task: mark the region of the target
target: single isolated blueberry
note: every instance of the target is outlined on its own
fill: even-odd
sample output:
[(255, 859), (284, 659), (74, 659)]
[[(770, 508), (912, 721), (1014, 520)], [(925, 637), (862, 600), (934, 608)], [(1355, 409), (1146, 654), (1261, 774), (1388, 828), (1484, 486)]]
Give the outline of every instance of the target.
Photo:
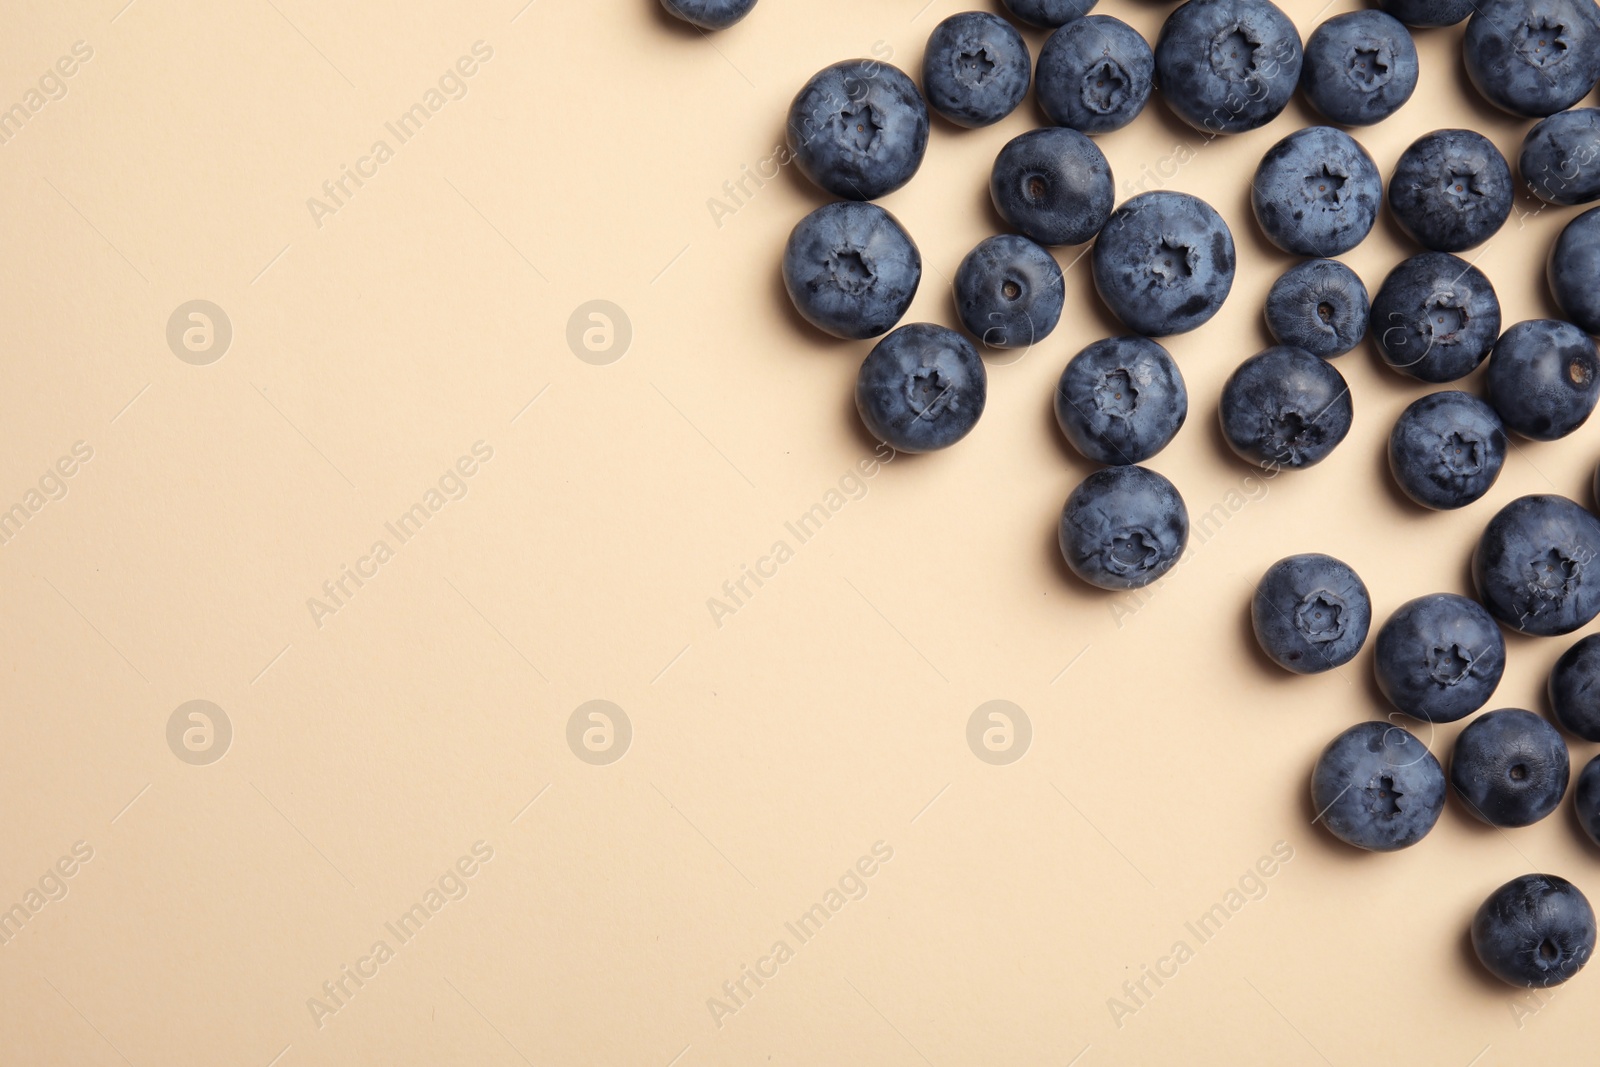
[(877, 344), (861, 365), (856, 390), (857, 409), (870, 434), (901, 452), (920, 453), (948, 447), (968, 435), (985, 408), (987, 384), (985, 366), (971, 342), (957, 332), (938, 325), (919, 323), (900, 327)]
[(1586, 741), (1600, 741), (1600, 635), (1592, 634), (1581, 639), (1564, 652), (1553, 667), (1548, 683), (1548, 694), (1554, 717), (1561, 726)]
[(1251, 605), (1253, 629), (1263, 651), (1278, 665), (1297, 674), (1319, 674), (1349, 662), (1360, 650), (1370, 629), (1371, 607), (1368, 591), (1356, 572), (1346, 563), (1327, 555), (1311, 553), (1286, 557), (1271, 566), (1258, 584)]
[(787, 120), (787, 145), (802, 173), (823, 190), (848, 200), (874, 200), (907, 184), (921, 166), (930, 130), (927, 108), (914, 82), (898, 68), (878, 61), (860, 59), (833, 64), (813, 76), (792, 101)]
[(1516, 115), (1542, 117), (1567, 109), (1588, 94), (1600, 77), (1600, 10), (1593, 0), (1491, 0), (1477, 4), (1462, 41), (1465, 66), (1473, 85), (1491, 103)]
[(1261, 160), (1252, 183), (1252, 209), (1263, 232), (1278, 248), (1300, 255), (1326, 257), (1340, 254), (1358, 245), (1374, 226), (1383, 196), (1382, 178), (1372, 158), (1350, 135), (1328, 126), (1312, 126), (1292, 133), (1270, 148)]
[(1406, 729), (1385, 722), (1367, 721), (1345, 730), (1328, 744), (1317, 761), (1312, 775), (1311, 792), (1318, 819), (1335, 837), (1355, 847), (1381, 852), (1398, 850), (1419, 842), (1434, 826), (1445, 802), (1446, 782), (1440, 764), (1424, 744)]
[(1154, 57), (1151, 48), (1141, 35), (1119, 19), (1104, 15), (1091, 15), (1067, 23), (1050, 36), (1039, 55), (1036, 78), (1036, 95), (1043, 110), (1053, 123), (1088, 133), (1104, 133), (1124, 127), (1145, 107), (1153, 87)]
[(1096, 5), (1097, 0), (1004, 0), (1004, 6), (1017, 19), (1031, 25), (1044, 28), (1056, 28), (1081, 17)]
[(806, 320), (829, 334), (846, 339), (863, 339), (883, 334), (895, 326), (909, 307), (920, 283), (922, 265), (918, 248), (894, 216), (877, 205), (846, 201), (829, 203), (813, 211), (794, 227), (784, 250), (783, 267), (784, 282), (795, 307)]
[(1275, 281), (1268, 293), (1265, 304), (1265, 315), (1269, 331), (1277, 343), (1301, 348), (1323, 358), (1337, 357), (1353, 349), (1367, 333), (1370, 308), (1367, 290), (1353, 270), (1338, 261), (1327, 259), (1312, 259), (1293, 266)]
[(1545, 817), (1559, 805), (1569, 781), (1570, 769), (1566, 745), (1556, 728), (1541, 717), (1523, 709), (1507, 708), (1486, 713), (1473, 720), (1458, 735), (1451, 758), (1450, 779), (1457, 793), (1473, 816), (1495, 827), (1518, 827), (1529, 825)]
[(924, 57), (923, 85), (928, 105), (955, 124), (971, 128), (989, 126), (1010, 114), (1025, 97), (1031, 78), (1031, 57), (1022, 35), (1007, 21), (992, 13), (971, 11), (953, 15), (939, 24), (930, 37)]
[(1086, 583), (1108, 590), (1126, 590), (1144, 587), (1160, 578), (1176, 564), (1188, 542), (1189, 522), (1186, 507), (1177, 489), (1164, 476), (1137, 465), (1107, 467), (1088, 476), (1070, 495), (1062, 511), (1058, 533), (1059, 546), (1070, 569)]
[(978, 244), (962, 261), (955, 276), (954, 289), (957, 312), (963, 324), (985, 347), (998, 349), (1025, 348), (1045, 338), (1054, 330), (1062, 313), (1065, 297), (1064, 279), (1059, 265), (1050, 252), (1024, 237), (1009, 234), (991, 237)]
[(1504, 506), (1489, 522), (1476, 547), (1472, 561), (1473, 577), (1480, 600), (1499, 621), (1516, 631), (1536, 636), (1552, 636), (1568, 633), (1590, 622), (1600, 610), (1600, 519), (1563, 496), (1550, 494), (1523, 496)]
[(1285, 109), (1300, 79), (1303, 54), (1301, 40), (1291, 20), (1270, 0), (1188, 0), (1171, 13), (1162, 27), (1154, 50), (1158, 83), (1168, 105), (1181, 119), (1200, 131), (1216, 134), (1238, 133), (1262, 127)]
[(1474, 0), (1380, 0), (1380, 5), (1383, 10), (1408, 26), (1422, 28), (1446, 26), (1457, 24), (1470, 16), (1475, 8)]
[(719, 30), (731, 26), (749, 14), (758, 0), (660, 0), (666, 11), (678, 18), (702, 29)]
[(1235, 248), (1231, 232), (1219, 214), (1209, 204), (1192, 195), (1174, 191), (1153, 191), (1132, 197), (1115, 209), (1093, 248), (1092, 265), (1097, 292), (1112, 312), (1130, 329), (1148, 336), (1164, 336), (1189, 331), (1209, 320), (1220, 309), (1231, 288), (1236, 268)]
[(1481, 708), (1490, 699), (1502, 678), (1506, 662), (1506, 648), (1503, 635), (1488, 612), (1476, 602), (1458, 595), (1440, 593), (1415, 598), (1399, 607), (1380, 629), (1375, 642), (1374, 676), (1382, 693), (1398, 711), (1426, 722), (1445, 723), (1456, 721)]
[(1101, 231), (1111, 213), (1115, 195), (1112, 173), (1103, 153), (1088, 137), (1074, 130), (1050, 126), (1023, 133), (1006, 144), (997, 157), (991, 173), (990, 190), (995, 208), (1008, 225), (1043, 245), (1081, 244)]
[(1187, 390), (1175, 361), (1162, 346), (1145, 337), (1121, 336), (1096, 341), (1074, 356), (1062, 373), (1055, 394), (1054, 406), (1057, 422), (1070, 443), (1088, 459), (1111, 465), (1137, 464), (1155, 455), (1170, 442), (1187, 418)]
[(1316, 28), (1306, 42), (1301, 85), (1310, 104), (1328, 120), (1344, 125), (1372, 125), (1392, 115), (1409, 100), (1417, 84), (1419, 71), (1417, 54), (1409, 30), (1394, 16), (1378, 10), (1362, 10), (1330, 17)]
[(1571, 206), (1600, 200), (1600, 108), (1579, 108), (1558, 113), (1540, 121), (1526, 135), (1519, 158), (1519, 172), (1525, 185), (1534, 196), (1557, 206)]
[(1575, 808), (1580, 824), (1590, 839), (1600, 845), (1600, 756), (1596, 756), (1587, 763), (1579, 775), (1574, 793)]
[(1455, 252), (1479, 245), (1495, 234), (1505, 222), (1512, 207), (1514, 193), (1510, 168), (1496, 146), (1482, 135), (1469, 130), (1443, 129), (1422, 136), (1405, 149), (1391, 174), (1387, 200), (1396, 221), (1406, 233), (1425, 248), (1443, 252)]
[(1386, 365), (1423, 382), (1440, 383), (1457, 380), (1474, 370), (1488, 354), (1500, 332), (1501, 310), (1495, 291), (1485, 274), (1465, 261), (1448, 253), (1425, 252), (1404, 260), (1388, 274), (1372, 302), (1369, 330)]
[(1499, 887), (1481, 904), (1471, 924), (1471, 940), (1477, 956), (1487, 970), (1513, 987), (1544, 988), (1563, 983), (1577, 973), (1592, 956), (1596, 934), (1595, 914), (1583, 893), (1565, 878), (1546, 874), (1526, 874)]
[(1352, 424), (1353, 406), (1346, 380), (1332, 364), (1301, 349), (1274, 345), (1242, 362), (1225, 382), (1219, 409), (1223, 433), (1232, 450), (1242, 458), (1267, 469), (1303, 469), (1322, 461), (1345, 438)]
[(1493, 347), (1485, 377), (1487, 397), (1507, 427), (1532, 440), (1548, 441), (1563, 438), (1585, 423), (1600, 399), (1600, 362), (1593, 340), (1579, 328), (1562, 320), (1538, 319), (1517, 323), (1506, 330)]
[(1600, 208), (1593, 208), (1577, 216), (1566, 225), (1554, 243), (1547, 264), (1547, 280), (1555, 301), (1568, 319), (1590, 334), (1600, 334), (1600, 246)]
[(1507, 441), (1501, 419), (1491, 405), (1470, 393), (1451, 390), (1428, 394), (1411, 403), (1398, 418), (1388, 440), (1389, 467), (1398, 486), (1415, 503), (1438, 511), (1461, 508), (1481, 498), (1495, 483), (1506, 459)]

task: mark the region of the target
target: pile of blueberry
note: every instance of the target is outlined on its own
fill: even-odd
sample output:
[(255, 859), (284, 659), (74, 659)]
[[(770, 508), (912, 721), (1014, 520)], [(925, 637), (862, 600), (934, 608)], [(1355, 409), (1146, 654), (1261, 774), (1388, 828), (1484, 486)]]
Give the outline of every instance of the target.
[[(825, 332), (847, 340), (883, 336), (861, 365), (855, 400), (868, 431), (901, 452), (949, 448), (971, 431), (985, 409), (987, 377), (979, 349), (1027, 348), (1050, 335), (1064, 311), (1064, 278), (1050, 247), (1093, 242), (1091, 265), (1098, 295), (1130, 334), (1096, 341), (1068, 361), (1054, 396), (1061, 433), (1100, 468), (1070, 493), (1059, 522), (1059, 545), (1073, 573), (1112, 591), (1145, 587), (1176, 565), (1190, 529), (1183, 497), (1168, 479), (1139, 465), (1171, 442), (1188, 414), (1184, 377), (1158, 338), (1193, 330), (1218, 313), (1235, 279), (1235, 243), (1223, 218), (1200, 198), (1174, 190), (1141, 193), (1116, 206), (1110, 165), (1091, 137), (1132, 123), (1157, 89), (1178, 117), (1211, 137), (1257, 129), (1281, 114), (1297, 87), (1329, 124), (1293, 131), (1266, 151), (1253, 177), (1252, 209), (1261, 231), (1278, 248), (1304, 258), (1271, 286), (1264, 312), (1275, 345), (1245, 360), (1223, 385), (1222, 435), (1242, 459), (1270, 470), (1310, 468), (1335, 450), (1352, 426), (1352, 395), (1332, 360), (1368, 338), (1388, 366), (1423, 383), (1457, 382), (1487, 360), (1482, 397), (1458, 389), (1428, 393), (1401, 413), (1388, 440), (1391, 473), (1404, 495), (1427, 509), (1459, 509), (1483, 497), (1499, 476), (1511, 433), (1542, 442), (1563, 438), (1585, 424), (1600, 397), (1600, 206), (1570, 219), (1550, 252), (1548, 286), (1568, 321), (1530, 319), (1505, 329), (1490, 279), (1455, 254), (1483, 244), (1508, 220), (1517, 178), (1495, 145), (1473, 130), (1437, 129), (1408, 146), (1387, 181), (1348, 128), (1379, 123), (1407, 103), (1418, 83), (1418, 57), (1408, 28), (1466, 21), (1463, 62), (1472, 85), (1495, 107), (1531, 119), (1517, 168), (1531, 194), (1561, 208), (1600, 200), (1600, 109), (1573, 107), (1600, 82), (1600, 8), (1594, 0), (1397, 0), (1322, 21), (1306, 42), (1271, 0), (1186, 0), (1168, 16), (1154, 47), (1116, 17), (1087, 13), (1096, 0), (1003, 0), (1016, 20), (1053, 30), (1035, 63), (1019, 30), (994, 13), (958, 13), (932, 31), (919, 85), (895, 66), (859, 59), (828, 66), (802, 88), (788, 112), (787, 145), (801, 172), (837, 200), (796, 225), (782, 259), (786, 287), (801, 316)], [(1567, 635), (1600, 615), (1600, 518), (1560, 495), (1517, 498), (1489, 520), (1471, 561), (1478, 600), (1441, 592), (1404, 603), (1377, 631), (1375, 664), (1379, 688), (1399, 713), (1429, 723), (1457, 722), (1490, 700), (1506, 664), (1502, 626), (1533, 636)], [(929, 323), (900, 325), (921, 280), (921, 254), (902, 224), (872, 201), (908, 183), (921, 165), (929, 135), (929, 107), (964, 128), (995, 124), (1021, 104), (1031, 84), (1049, 125), (1006, 143), (989, 176), (994, 208), (1013, 232), (985, 239), (960, 262), (953, 291), (964, 333)], [(1423, 742), (1401, 726), (1372, 720), (1341, 733), (1320, 755), (1311, 782), (1318, 821), (1345, 843), (1377, 852), (1409, 847), (1431, 831), (1445, 803), (1447, 773)], [(1313, 674), (1345, 665), (1363, 648), (1372, 619), (1367, 587), (1347, 564), (1323, 554), (1280, 559), (1259, 582), (1251, 607), (1255, 633), (1265, 654), (1292, 673)], [(1457, 736), (1447, 779), (1471, 813), (1495, 827), (1527, 826), (1555, 810), (1569, 785), (1569, 750), (1555, 726), (1525, 709), (1485, 712)], [(1571, 978), (1593, 953), (1597, 922), (1583, 893), (1557, 875), (1530, 874), (1499, 887), (1479, 908), (1470, 935), (1484, 967), (1513, 985), (1549, 986)], [(1559, 660), (1548, 683), (1554, 718), (1574, 736), (1600, 742), (1600, 634), (1582, 639)], [(1373, 297), (1338, 257), (1367, 237), (1385, 201), (1396, 224), (1423, 250), (1394, 267)], [(670, 11), (704, 28), (722, 28), (747, 14), (756, 0), (662, 0)], [(1574, 796), (1582, 826), (1600, 844), (1600, 756), (1580, 773)]]

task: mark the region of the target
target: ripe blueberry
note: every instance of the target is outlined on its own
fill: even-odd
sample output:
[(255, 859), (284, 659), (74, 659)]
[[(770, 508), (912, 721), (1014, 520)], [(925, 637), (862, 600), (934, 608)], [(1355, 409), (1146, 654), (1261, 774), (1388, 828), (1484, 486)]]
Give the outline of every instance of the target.
[(1091, 460), (1112, 465), (1142, 463), (1167, 445), (1187, 418), (1187, 391), (1179, 369), (1167, 351), (1154, 341), (1142, 337), (1124, 336), (1096, 341), (1074, 356), (1061, 375), (1055, 394), (1055, 412), (1060, 429), (1077, 450)]
[(1271, 566), (1258, 584), (1251, 605), (1252, 626), (1262, 650), (1281, 667), (1298, 674), (1315, 674), (1339, 667), (1354, 658), (1365, 641), (1371, 621), (1370, 597), (1364, 583), (1348, 564), (1328, 555), (1311, 553), (1286, 557)]
[(927, 108), (914, 82), (898, 68), (873, 60), (852, 60), (833, 64), (814, 75), (795, 97), (787, 117), (787, 145), (802, 173), (824, 190), (848, 200), (874, 200), (907, 184), (921, 165), (930, 131)]
[(1417, 843), (1434, 827), (1444, 803), (1447, 783), (1439, 762), (1421, 741), (1402, 727), (1370, 720), (1347, 729), (1328, 744), (1317, 761), (1312, 776), (1312, 797), (1318, 820), (1339, 839), (1351, 845), (1373, 851), (1394, 851)]
[(1179, 491), (1163, 476), (1138, 465), (1107, 467), (1088, 476), (1069, 496), (1061, 515), (1058, 533), (1059, 546), (1070, 569), (1086, 583), (1108, 590), (1126, 590), (1144, 587), (1164, 575), (1177, 563), (1187, 543), (1189, 527), (1187, 511)]
[(1514, 987), (1542, 988), (1560, 984), (1578, 972), (1592, 956), (1596, 934), (1595, 914), (1583, 893), (1563, 877), (1544, 874), (1531, 874), (1518, 877), (1496, 889), (1477, 910), (1471, 926), (1471, 940), (1478, 958), (1491, 973)]
[(1472, 394), (1452, 390), (1428, 394), (1410, 404), (1397, 420), (1388, 441), (1389, 466), (1398, 486), (1413, 502), (1439, 511), (1460, 508), (1481, 498), (1496, 482), (1505, 461), (1507, 442), (1502, 422), (1492, 406)]
[(1481, 600), (1499, 621), (1517, 631), (1539, 637), (1566, 634), (1590, 622), (1600, 610), (1600, 520), (1567, 498), (1549, 494), (1523, 496), (1506, 505), (1490, 520), (1475, 549), (1472, 562), (1474, 582)]
[(1452, 594), (1433, 594), (1410, 600), (1395, 611), (1380, 629), (1375, 642), (1374, 670), (1379, 688), (1396, 709), (1415, 718), (1436, 723), (1454, 722), (1481, 708), (1493, 694), (1504, 672), (1506, 657), (1504, 637), (1487, 611), (1474, 601)]
[(1269, 469), (1310, 467), (1327, 457), (1347, 435), (1354, 415), (1350, 393), (1342, 375), (1332, 364), (1301, 349), (1277, 345), (1245, 360), (1226, 381), (1219, 409), (1223, 432), (1231, 448), (1243, 459)]
[(1450, 776), (1453, 787), (1471, 813), (1488, 824), (1503, 827), (1524, 827), (1545, 817), (1558, 806), (1565, 792), (1570, 772), (1567, 748), (1558, 731), (1542, 718), (1527, 710), (1508, 708), (1485, 713), (1468, 724), (1457, 737), (1451, 759)]
[(818, 328), (843, 339), (865, 339), (890, 330), (906, 312), (920, 283), (922, 265), (918, 248), (894, 216), (876, 205), (846, 201), (829, 203), (817, 209), (795, 226), (786, 245), (782, 267), (786, 288), (799, 313)]
[(1500, 303), (1486, 275), (1460, 258), (1445, 253), (1425, 252), (1403, 261), (1388, 274), (1372, 301), (1369, 330), (1384, 362), (1397, 371), (1426, 382), (1439, 383), (1457, 380), (1474, 370), (1488, 354), (1501, 329)]
[(1345, 252), (1362, 242), (1375, 223), (1383, 194), (1382, 180), (1374, 161), (1350, 135), (1328, 126), (1312, 126), (1294, 132), (1273, 145), (1262, 158), (1252, 183), (1251, 207), (1264, 234), (1279, 248), (1298, 255), (1328, 257)]
[(971, 431), (984, 410), (986, 399), (986, 370), (975, 348), (963, 335), (941, 326), (919, 323), (900, 327), (877, 344), (861, 365), (856, 390), (857, 409), (868, 431), (900, 452), (915, 453), (946, 448)]
[(1268, 329), (1278, 343), (1304, 349), (1323, 358), (1332, 358), (1352, 350), (1367, 333), (1370, 310), (1368, 292), (1358, 275), (1343, 263), (1328, 259), (1312, 259), (1293, 266), (1274, 282), (1266, 297), (1265, 312)]
[(990, 189), (994, 206), (1004, 220), (1021, 233), (1043, 245), (1080, 244), (1093, 238), (1107, 222), (1115, 198), (1112, 173), (1104, 155), (1091, 139), (1074, 130), (1049, 126), (1019, 135), (1003, 147), (992, 168)]
[(1234, 240), (1225, 222), (1211, 206), (1193, 195), (1174, 191), (1156, 191), (1135, 195), (1116, 209), (1101, 232), (1092, 252), (1094, 281), (1099, 295), (1115, 315), (1132, 330), (1150, 337), (1186, 332), (1206, 322), (1220, 309), (1232, 286), (1236, 267)]
[(1019, 32), (1002, 18), (984, 11), (955, 14), (941, 22), (931, 34), (923, 61), (923, 86), (929, 106), (952, 122), (970, 128), (988, 126), (1008, 116), (1025, 97), (1031, 78), (1031, 60), (1026, 43)]

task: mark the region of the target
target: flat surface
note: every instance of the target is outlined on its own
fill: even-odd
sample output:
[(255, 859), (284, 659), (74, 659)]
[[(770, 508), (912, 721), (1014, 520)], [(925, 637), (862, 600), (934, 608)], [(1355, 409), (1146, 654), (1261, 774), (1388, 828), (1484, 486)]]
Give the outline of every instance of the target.
[[(1469, 546), (1495, 508), (1528, 491), (1586, 496), (1597, 426), (1558, 444), (1518, 444), (1490, 496), (1459, 514), (1422, 514), (1391, 488), (1382, 451), (1393, 417), (1425, 389), (1385, 370), (1366, 347), (1338, 360), (1355, 396), (1355, 430), (1321, 468), (1266, 481), (1227, 455), (1216, 429), (1216, 396), (1232, 367), (1266, 343), (1260, 305), (1288, 258), (1267, 247), (1250, 217), (1245, 177), (1272, 142), (1311, 119), (1302, 101), (1265, 129), (1209, 145), (1156, 101), (1132, 127), (1101, 138), (1123, 196), (1157, 186), (1204, 195), (1234, 228), (1242, 266), (1221, 315), (1171, 344), (1193, 397), (1189, 424), (1153, 463), (1210, 522), (1170, 580), (1138, 597), (1094, 593), (1064, 572), (1053, 539), (1060, 504), (1091, 467), (1068, 452), (1049, 414), (1052, 384), (1072, 352), (1114, 330), (1072, 248), (1064, 325), (1031, 353), (990, 365), (989, 411), (957, 449), (874, 467), (850, 397), (864, 344), (829, 341), (796, 320), (777, 275), (785, 234), (822, 197), (788, 170), (731, 198), (723, 185), (770, 166), (788, 99), (812, 72), (839, 58), (875, 55), (913, 71), (947, 0), (766, 0), (746, 22), (709, 40), (668, 23), (652, 1), (319, 5), (297, 0), (43, 2), (11, 4), (0, 41), (0, 99), (20, 101), (80, 40), (92, 54), (0, 149), (8, 385), (0, 396), (0, 503), (28, 516), (0, 550), (0, 652), (8, 713), (0, 787), (0, 902), (23, 905), (0, 952), (5, 1062), (99, 1064), (675, 1064), (1524, 1063), (1590, 1051), (1600, 976), (1586, 973), (1550, 998), (1519, 997), (1475, 969), (1464, 937), (1473, 909), (1501, 881), (1542, 869), (1600, 893), (1600, 862), (1568, 811), (1509, 834), (1475, 825), (1453, 801), (1430, 838), (1402, 855), (1360, 856), (1309, 825), (1307, 774), (1322, 744), (1349, 724), (1383, 714), (1367, 650), (1345, 670), (1308, 680), (1277, 672), (1253, 649), (1246, 613), (1252, 581), (1280, 555), (1328, 551), (1358, 568), (1379, 618), (1426, 591), (1467, 592)], [(916, 181), (885, 200), (919, 241), (928, 270), (909, 319), (954, 323), (947, 282), (964, 253), (998, 225), (987, 203), (988, 165), (1003, 142), (1040, 121), (1031, 103), (996, 128), (966, 133), (939, 122)], [(1422, 87), (1397, 117), (1358, 134), (1386, 175), (1409, 140), (1438, 125), (1473, 126), (1513, 155), (1526, 125), (1479, 104), (1460, 71), (1460, 27), (1420, 33)], [(1540, 264), (1569, 210), (1526, 200), (1476, 259), (1498, 287), (1507, 323), (1551, 313)], [(991, 766), (967, 746), (968, 719), (991, 699), (1023, 708), (1033, 735), (1023, 759)], [(568, 719), (591, 699), (620, 706), (632, 731), (621, 760), (592, 766), (569, 748)], [(568, 348), (568, 319), (589, 300), (612, 301), (632, 326), (622, 358), (590, 363)], [(1514, 639), (1496, 704), (1542, 708), (1543, 676), (1568, 641)], [(1388, 219), (1346, 259), (1373, 289), (1409, 249)], [(606, 322), (579, 317), (578, 350), (602, 361), (620, 352), (621, 317), (606, 352)], [(1166, 5), (1104, 0), (1152, 40)], [(222, 308), (233, 336), (217, 360), (220, 318), (168, 320), (197, 298)], [(606, 721), (584, 718), (574, 735), (583, 753), (606, 748)], [(1339, 4), (1287, 7), (1303, 34)], [(1418, 731), (1442, 755), (1457, 728)]]

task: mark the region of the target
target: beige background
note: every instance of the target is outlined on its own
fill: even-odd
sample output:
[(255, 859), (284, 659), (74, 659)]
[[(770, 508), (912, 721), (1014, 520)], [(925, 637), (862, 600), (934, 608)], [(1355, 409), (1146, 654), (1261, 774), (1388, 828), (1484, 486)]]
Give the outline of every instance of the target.
[[(1519, 1063), (1591, 1050), (1600, 976), (1585, 974), (1544, 1003), (1490, 982), (1471, 964), (1463, 935), (1476, 903), (1506, 878), (1543, 869), (1600, 892), (1600, 864), (1567, 811), (1511, 834), (1478, 827), (1452, 803), (1427, 841), (1399, 856), (1359, 856), (1308, 825), (1307, 771), (1327, 738), (1382, 709), (1363, 656), (1328, 677), (1294, 679), (1264, 663), (1247, 634), (1250, 583), (1278, 556), (1317, 549), (1344, 557), (1370, 584), (1378, 617), (1425, 591), (1467, 591), (1468, 548), (1492, 510), (1520, 493), (1556, 490), (1586, 501), (1595, 427), (1558, 444), (1518, 445), (1490, 497), (1459, 514), (1421, 514), (1390, 487), (1382, 450), (1392, 418), (1421, 391), (1361, 350), (1338, 361), (1355, 394), (1356, 428), (1325, 465), (1264, 484), (1225, 452), (1215, 427), (1215, 398), (1228, 371), (1266, 342), (1259, 307), (1285, 258), (1253, 226), (1244, 179), (1269, 144), (1311, 118), (1301, 101), (1265, 130), (1208, 145), (1155, 102), (1133, 127), (1100, 139), (1126, 197), (1141, 182), (1204, 194), (1233, 226), (1242, 267), (1219, 317), (1171, 344), (1192, 392), (1190, 423), (1152, 465), (1176, 481), (1197, 517), (1221, 502), (1226, 520), (1160, 588), (1140, 600), (1094, 593), (1065, 573), (1053, 541), (1060, 502), (1089, 468), (1062, 444), (1049, 412), (1052, 383), (1073, 351), (1115, 329), (1077, 264), (1062, 328), (1023, 358), (991, 365), (989, 412), (960, 448), (847, 477), (871, 451), (850, 404), (856, 365), (870, 346), (826, 340), (796, 320), (777, 280), (783, 237), (822, 197), (786, 172), (717, 223), (707, 201), (773, 153), (789, 97), (820, 66), (874, 51), (915, 72), (928, 33), (956, 0), (772, 0), (714, 41), (670, 24), (649, 1), (470, 0), (459, 4), (31, 0), (10, 4), (0, 40), (0, 103), (18, 102), (80, 40), (94, 53), (0, 150), (8, 384), (0, 394), (0, 509), (64, 485), (0, 551), (7, 733), (0, 786), (0, 908), (61, 890), (0, 947), (0, 1061), (22, 1064), (676, 1064)], [(947, 283), (964, 252), (996, 228), (985, 185), (995, 151), (1039, 119), (1031, 102), (997, 128), (967, 133), (937, 122), (922, 173), (886, 202), (919, 241), (928, 270), (909, 318), (954, 323)], [(1513, 155), (1525, 126), (1478, 103), (1458, 70), (1460, 27), (1419, 34), (1423, 87), (1399, 115), (1360, 136), (1386, 174), (1408, 141), (1437, 125), (1473, 125)], [(1481, 256), (1511, 321), (1552, 313), (1539, 264), (1566, 216), (1525, 201)], [(165, 341), (168, 317), (192, 299), (215, 301), (233, 324), (231, 347), (209, 366), (180, 361)], [(1025, 709), (1032, 746), (1008, 767), (980, 762), (965, 740), (973, 709), (1000, 698)], [(595, 698), (624, 708), (634, 735), (622, 760), (594, 767), (568, 749), (568, 717)], [(607, 366), (576, 359), (565, 338), (575, 308), (611, 300), (632, 323), (631, 347)], [(193, 766), (167, 744), (173, 710), (197, 698), (223, 708), (234, 734), (221, 760)], [(1542, 707), (1542, 678), (1567, 642), (1515, 639), (1496, 704)], [(492, 55), (407, 144), (384, 130), (481, 41)], [(785, 930), (879, 842), (893, 854), (808, 943)], [(406, 544), (385, 531), (478, 443), (493, 455)], [(1187, 930), (1278, 844), (1291, 855), (1204, 945)], [(383, 539), (394, 556), (319, 626), (306, 602)], [(706, 603), (783, 539), (794, 554), (719, 627)], [(320, 221), (306, 204), (381, 138), (394, 155)], [(707, 1003), (784, 939), (794, 954), (733, 1013), (715, 1019)], [(1347, 259), (1373, 288), (1408, 250), (1388, 219)], [(457, 895), (404, 944), (386, 928), (441, 881)], [(841, 485), (857, 493), (803, 546), (784, 527)], [(1195, 954), (1139, 1004), (1122, 990), (1182, 940)], [(1137, 0), (1103, 2), (1153, 40), (1168, 6)], [(347, 966), (372, 975), (332, 1012), (307, 1006)], [(80, 440), (93, 456), (59, 484), (46, 475)], [(493, 855), (466, 880), (446, 876), (478, 841)], [(1299, 1), (1287, 8), (1305, 34), (1325, 12)], [(1443, 755), (1456, 729), (1422, 732)]]

